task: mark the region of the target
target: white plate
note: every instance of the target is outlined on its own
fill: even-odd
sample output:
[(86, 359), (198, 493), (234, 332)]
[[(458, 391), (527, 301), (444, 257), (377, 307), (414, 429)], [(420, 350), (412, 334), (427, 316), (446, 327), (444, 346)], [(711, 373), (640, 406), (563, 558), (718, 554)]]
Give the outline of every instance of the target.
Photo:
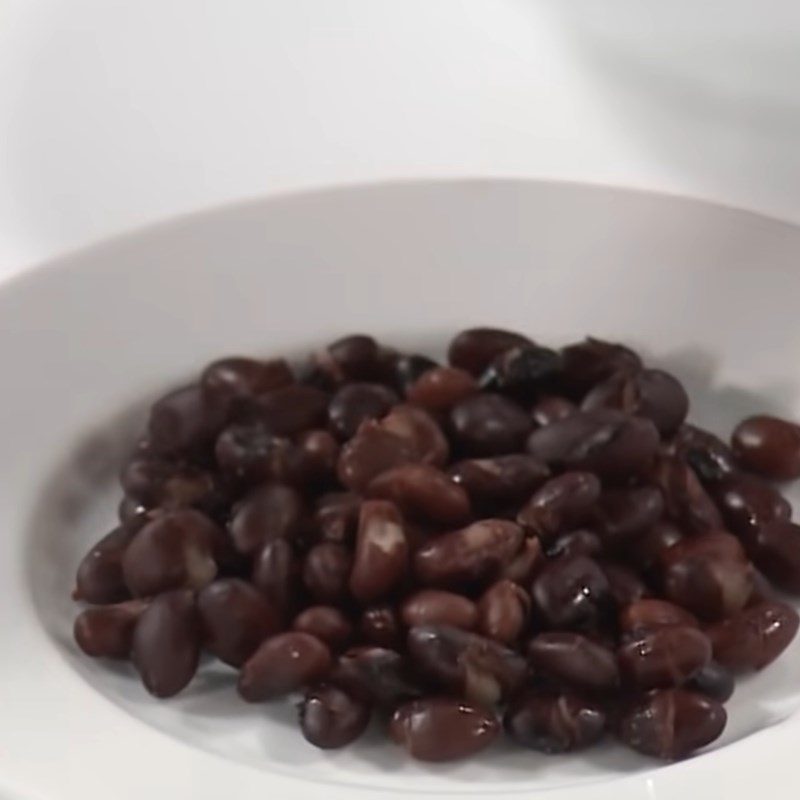
[(626, 800), (682, 797), (705, 791), (708, 796), (749, 799), (769, 784), (771, 797), (793, 797), (800, 694), (800, 644), (769, 670), (742, 683), (730, 705), (729, 730), (713, 751), (677, 765), (662, 766), (633, 755), (614, 743), (582, 754), (553, 758), (499, 746), (471, 762), (435, 767), (411, 763), (377, 735), (338, 753), (322, 753), (303, 742), (286, 703), (254, 708), (238, 702), (230, 686), (232, 673), (207, 667), (185, 694), (165, 703), (149, 698), (128, 671), (81, 658), (71, 643), (71, 580), (80, 554), (113, 522), (113, 468), (141, 418), (142, 402), (220, 354), (296, 352), (347, 331), (366, 330), (398, 344), (441, 345), (448, 333), (468, 324), (493, 323), (524, 330), (540, 340), (557, 343), (589, 333), (629, 341), (684, 378), (695, 400), (693, 418), (724, 433), (741, 416), (762, 408), (797, 415), (800, 384), (800, 230), (756, 215), (682, 199), (605, 188), (532, 182), (469, 182), (378, 185), (274, 198), (177, 220), (76, 253), (5, 285), (0, 292), (0, 362), (3, 372), (0, 449), (0, 787), (7, 795), (48, 800), (258, 798), (348, 800), (410, 793), (444, 798), (524, 796)]

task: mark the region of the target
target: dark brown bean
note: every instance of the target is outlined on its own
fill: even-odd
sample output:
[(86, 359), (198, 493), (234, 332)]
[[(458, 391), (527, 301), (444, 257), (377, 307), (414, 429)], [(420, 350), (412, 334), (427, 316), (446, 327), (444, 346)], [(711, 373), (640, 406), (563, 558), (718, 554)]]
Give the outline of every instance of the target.
[(662, 554), (663, 572), (663, 587), (668, 599), (688, 609), (703, 620), (714, 621), (733, 615), (745, 607), (752, 591), (752, 570), (737, 539), (723, 530), (681, 540)]
[(715, 661), (735, 671), (753, 669), (760, 670), (772, 662), (785, 650), (795, 637), (800, 620), (795, 609), (781, 602), (763, 602), (744, 610), (734, 617), (709, 628), (707, 633), (712, 643)]
[(332, 434), (325, 430), (309, 430), (300, 434), (297, 439), (297, 458), (293, 478), (297, 484), (311, 484), (328, 482), (334, 478), (340, 450), (339, 444)]
[(231, 424), (221, 432), (215, 443), (215, 459), (222, 472), (235, 479), (249, 483), (254, 483), (268, 479), (293, 483), (296, 478), (297, 449), (288, 438), (274, 435), (262, 422), (255, 422)]
[(539, 634), (530, 641), (528, 648), (528, 659), (536, 672), (577, 687), (595, 690), (614, 689), (619, 683), (619, 673), (615, 656), (611, 650), (577, 633), (563, 632), (549, 632)]
[(737, 471), (737, 466), (732, 452), (728, 446), (713, 433), (689, 424), (684, 424), (678, 431), (673, 441), (673, 447), (675, 455), (689, 463), (693, 470), (703, 483), (713, 483), (728, 474)]
[(681, 383), (670, 374), (661, 370), (653, 369), (643, 369), (636, 372), (617, 372), (595, 387), (584, 397), (581, 408), (586, 411), (603, 408), (617, 409), (627, 413), (648, 418), (654, 423), (663, 436), (669, 436), (675, 432), (684, 421), (689, 409), (689, 399)]
[(395, 359), (392, 372), (392, 385), (399, 391), (405, 394), (409, 387), (414, 384), (421, 375), (430, 370), (440, 367), (435, 361), (425, 356), (417, 354), (403, 355)]
[(254, 417), (274, 434), (281, 436), (291, 436), (306, 430), (323, 426), (326, 420), (329, 397), (327, 393), (315, 387), (297, 384), (275, 389), (259, 396), (253, 410)]
[(543, 391), (553, 388), (555, 378), (561, 369), (561, 355), (551, 349), (532, 344), (511, 348), (497, 355), (481, 376), (481, 386), (506, 394), (524, 402), (530, 402)]
[(447, 691), (456, 693), (471, 701), (483, 704), (489, 707), (511, 696), (520, 688), (526, 677), (527, 669), (525, 659), (516, 652), (490, 639), (447, 625), (416, 626), (409, 631), (407, 643), (410, 657), (419, 671)]
[(486, 369), (496, 356), (516, 346), (531, 345), (531, 340), (521, 334), (500, 329), (490, 328), (473, 328), (462, 331), (451, 341), (448, 351), (448, 360), (451, 365), (461, 368), (477, 377)]
[(497, 582), (488, 588), (481, 596), (477, 608), (479, 632), (491, 639), (509, 645), (519, 639), (528, 621), (530, 610), (530, 597), (522, 587), (510, 580), (506, 579)]
[(635, 571), (624, 564), (611, 560), (605, 559), (598, 562), (608, 581), (611, 598), (618, 607), (626, 606), (643, 598), (649, 593), (648, 588)]
[(717, 662), (712, 661), (696, 673), (686, 684), (686, 688), (691, 691), (696, 692), (721, 703), (725, 702), (734, 694), (735, 682), (732, 672)]
[(285, 539), (277, 539), (266, 544), (258, 555), (253, 568), (252, 581), (258, 590), (262, 592), (270, 604), (280, 615), (285, 620), (291, 612), (295, 599), (295, 590), (298, 580), (298, 569), (291, 545)]
[(792, 511), (790, 504), (777, 490), (757, 477), (741, 473), (736, 473), (724, 477), (712, 487), (713, 496), (722, 514), (727, 528), (739, 536), (745, 538), (757, 532), (761, 526), (778, 519), (790, 519)]
[(770, 581), (783, 590), (796, 594), (800, 593), (800, 526), (786, 520), (778, 519), (760, 526), (755, 533), (749, 534), (745, 540), (748, 553), (756, 565)]
[(549, 395), (540, 398), (534, 405), (531, 410), (531, 414), (533, 421), (537, 427), (544, 427), (548, 425), (565, 419), (577, 413), (578, 409), (574, 403), (566, 398), (555, 395)]
[(523, 409), (513, 401), (501, 395), (492, 393), (482, 393), (468, 397), (455, 406), (450, 413), (450, 423), (455, 441), (465, 454), (476, 456), (490, 456), (508, 454), (522, 449), (531, 427), (531, 421)]
[(306, 740), (317, 747), (324, 749), (333, 749), (343, 747), (357, 739), (364, 731), (369, 723), (370, 715), (369, 706), (334, 686), (328, 685), (321, 685), (308, 690), (299, 709), (299, 721), (301, 730)]
[(229, 526), (230, 533), (236, 549), (243, 554), (250, 555), (262, 549), (265, 544), (280, 538), (291, 539), (298, 533), (304, 514), (303, 500), (297, 490), (282, 484), (267, 484), (250, 493), (236, 508)]
[(307, 554), (302, 569), (302, 579), (305, 586), (316, 601), (321, 603), (330, 604), (340, 602), (346, 598), (353, 559), (346, 547), (332, 542), (322, 542), (311, 548)]
[(486, 748), (495, 738), (499, 731), (499, 725), (493, 714), (481, 708), (456, 699), (441, 697), (428, 697), (399, 707), (393, 714), (390, 725), (390, 734), (394, 741), (403, 746), (414, 759), (429, 762), (444, 762), (467, 758)]
[(220, 503), (219, 489), (212, 474), (205, 470), (188, 464), (180, 464), (159, 459), (139, 457), (128, 462), (121, 474), (120, 481), (127, 495), (147, 508), (177, 509), (187, 507), (194, 507), (205, 510), (212, 509)]
[(583, 395), (594, 386), (617, 372), (635, 372), (642, 368), (642, 362), (638, 355), (623, 345), (612, 343), (589, 337), (584, 341), (569, 345), (562, 349), (562, 371), (561, 382), (570, 393), (579, 397)]
[(736, 459), (748, 470), (774, 480), (792, 480), (800, 477), (800, 425), (772, 416), (760, 415), (747, 418), (738, 425), (732, 435), (732, 446)]
[(592, 519), (592, 528), (598, 531), (607, 547), (619, 547), (657, 523), (661, 517), (664, 510), (664, 499), (661, 491), (653, 486), (639, 488), (611, 490), (602, 494), (593, 512)]
[(530, 536), (525, 538), (517, 554), (501, 569), (498, 577), (510, 580), (524, 587), (528, 587), (531, 581), (545, 559), (542, 551), (542, 547), (538, 537)]
[(276, 633), (280, 628), (280, 619), (278, 613), (252, 584), (240, 579), (222, 579), (208, 585), (197, 595), (197, 607), (199, 612), (204, 645), (208, 651), (227, 664), (239, 667), (251, 656), (263, 640)]
[(672, 523), (662, 520), (631, 542), (627, 551), (627, 555), (639, 570), (648, 574), (656, 567), (660, 565), (662, 554), (670, 547), (683, 538), (680, 530)]
[(202, 373), (200, 384), (207, 396), (215, 400), (227, 401), (234, 398), (255, 396), (294, 383), (294, 377), (288, 363), (283, 359), (260, 361), (243, 357), (229, 357), (210, 363)]
[(74, 599), (96, 604), (108, 604), (117, 603), (131, 596), (124, 579), (122, 567), (122, 558), (127, 547), (136, 534), (136, 530), (121, 526), (113, 530), (95, 543), (81, 561), (78, 568), (76, 578), (76, 587), (73, 594)]
[(348, 492), (334, 492), (323, 495), (317, 500), (314, 515), (314, 523), (321, 540), (339, 543), (349, 543), (354, 540), (357, 528), (361, 500), (358, 495)]
[(517, 515), (517, 521), (545, 541), (562, 531), (570, 528), (586, 520), (601, 495), (601, 483), (593, 473), (575, 471), (565, 473), (549, 480), (537, 490)]
[(92, 657), (119, 659), (127, 659), (130, 655), (135, 625), (147, 605), (143, 600), (131, 600), (116, 604), (86, 609), (76, 618), (73, 631), (75, 640), (83, 652)]
[(409, 549), (403, 526), (402, 518), (395, 504), (382, 500), (368, 500), (361, 505), (353, 568), (349, 576), (349, 587), (352, 595), (362, 602), (371, 602), (391, 592), (404, 577), (408, 568)]
[(380, 346), (372, 337), (362, 334), (354, 334), (339, 339), (328, 346), (326, 354), (335, 367), (339, 374), (339, 379), (360, 380), (370, 380), (375, 379), (380, 371), (381, 351)]
[(473, 376), (467, 371), (454, 367), (435, 367), (423, 373), (407, 388), (406, 395), (409, 401), (423, 407), (432, 412), (442, 412), (447, 411), (464, 399), (478, 391), (478, 386)]
[(420, 690), (411, 679), (408, 667), (402, 656), (396, 650), (373, 646), (352, 648), (339, 657), (330, 676), (330, 680), (355, 696), (382, 707), (393, 707), (398, 703), (419, 696)]
[(536, 608), (546, 624), (554, 628), (571, 628), (594, 627), (603, 617), (610, 602), (610, 587), (607, 579), (599, 564), (583, 555), (572, 558), (562, 558), (549, 562), (533, 581), (532, 596)]
[(263, 702), (295, 691), (303, 686), (323, 679), (330, 669), (332, 663), (330, 651), (322, 641), (306, 633), (298, 632), (287, 632), (275, 636), (263, 642), (242, 667), (238, 682), (238, 691), (241, 697), (248, 702)]
[(397, 612), (391, 605), (384, 604), (365, 608), (359, 621), (359, 633), (362, 640), (370, 645), (390, 649), (401, 649), (403, 645), (403, 634)]
[(184, 589), (178, 589), (160, 594), (152, 600), (139, 617), (134, 630), (131, 652), (133, 662), (137, 669), (148, 692), (157, 697), (164, 698), (177, 694), (190, 682), (197, 669), (200, 654), (201, 632), (193, 591)]
[(293, 630), (312, 635), (324, 642), (332, 650), (338, 650), (344, 647), (352, 640), (354, 631), (353, 626), (344, 614), (338, 608), (331, 606), (318, 605), (308, 607), (294, 618), (292, 625)]
[(597, 534), (587, 529), (576, 529), (560, 536), (554, 540), (547, 550), (547, 555), (552, 558), (582, 556), (594, 557), (603, 553), (603, 542)]
[(667, 760), (679, 759), (712, 742), (721, 735), (727, 720), (726, 712), (720, 703), (704, 695), (680, 689), (667, 689), (649, 693), (633, 704), (620, 719), (619, 732), (620, 739), (635, 750), (648, 755)]
[(431, 466), (422, 464), (408, 464), (392, 468), (382, 473), (372, 480), (367, 488), (367, 496), (392, 501), (406, 515), (446, 525), (457, 525), (466, 521), (470, 514), (470, 500), (464, 489), (452, 481), (446, 474)]
[(449, 445), (439, 424), (433, 416), (422, 408), (409, 404), (401, 404), (393, 408), (380, 422), (381, 428), (403, 439), (411, 449), (414, 462), (443, 467), (449, 459)]
[(626, 681), (640, 689), (650, 689), (660, 687), (678, 686), (684, 683), (711, 661), (711, 644), (708, 638), (696, 627), (674, 625), (661, 627), (642, 634), (623, 645), (618, 652), (619, 668)]
[(151, 408), (148, 426), (149, 445), (154, 452), (165, 455), (194, 454), (206, 451), (212, 444), (225, 422), (225, 411), (224, 406), (209, 401), (198, 386), (189, 386), (174, 391), (156, 401)]
[(528, 497), (549, 477), (550, 472), (546, 465), (531, 456), (520, 454), (512, 454), (491, 458), (466, 460), (458, 462), (449, 468), (448, 473), (452, 481), (465, 489), (471, 500), (479, 506), (488, 507), (519, 502)]
[(184, 588), (199, 589), (212, 581), (218, 571), (213, 556), (215, 542), (222, 534), (214, 522), (196, 510), (185, 509), (160, 515), (147, 524), (137, 533), (128, 546), (122, 558), (122, 569), (126, 585), (134, 596), (148, 596), (171, 589)]
[(347, 488), (356, 492), (362, 492), (376, 476), (393, 467), (414, 462), (416, 458), (414, 443), (406, 437), (399, 436), (383, 428), (377, 421), (367, 421), (361, 425), (357, 434), (342, 447), (337, 467), (337, 474), (340, 482)]
[(688, 463), (676, 457), (664, 456), (655, 461), (651, 474), (653, 480), (663, 493), (666, 513), (688, 532), (699, 533), (724, 527), (719, 510)]
[(380, 384), (370, 383), (351, 383), (343, 386), (332, 396), (328, 408), (328, 416), (330, 428), (335, 435), (344, 440), (354, 436), (363, 421), (382, 418), (399, 399), (391, 389)]
[(607, 715), (600, 704), (568, 691), (558, 694), (529, 692), (513, 702), (507, 710), (504, 719), (505, 730), (517, 744), (548, 754), (557, 754), (585, 748), (597, 742), (605, 732)]
[(404, 624), (409, 627), (443, 624), (471, 631), (476, 626), (478, 612), (475, 603), (466, 597), (455, 593), (441, 590), (428, 589), (416, 592), (404, 601), (401, 608), (401, 617)]
[(620, 630), (624, 633), (636, 635), (656, 630), (660, 628), (670, 626), (699, 627), (697, 619), (689, 612), (677, 605), (657, 598), (642, 598), (628, 605), (620, 611), (619, 624)]
[(657, 451), (659, 439), (658, 431), (650, 420), (638, 417), (630, 417), (621, 412), (608, 409), (600, 409), (595, 411), (581, 412), (566, 419), (534, 431), (527, 440), (527, 449), (529, 453), (551, 465), (561, 468), (593, 472), (603, 479), (612, 482), (626, 481), (647, 471)]
[(523, 541), (523, 532), (519, 526), (506, 520), (489, 519), (476, 522), (463, 529), (438, 536), (420, 548), (414, 558), (414, 570), (417, 577), (422, 583), (431, 586), (447, 587), (485, 582), (499, 576), (504, 567), (508, 566), (519, 551)]

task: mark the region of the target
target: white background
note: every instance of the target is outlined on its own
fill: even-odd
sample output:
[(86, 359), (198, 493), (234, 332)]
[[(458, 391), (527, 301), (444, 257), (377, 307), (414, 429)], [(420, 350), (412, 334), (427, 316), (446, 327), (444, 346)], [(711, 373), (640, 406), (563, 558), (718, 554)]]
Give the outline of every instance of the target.
[(800, 221), (800, 5), (794, 0), (215, 0), (0, 0), (0, 277), (90, 241), (181, 212), (293, 188), (409, 176), (484, 175), (546, 176), (649, 187), (702, 196)]

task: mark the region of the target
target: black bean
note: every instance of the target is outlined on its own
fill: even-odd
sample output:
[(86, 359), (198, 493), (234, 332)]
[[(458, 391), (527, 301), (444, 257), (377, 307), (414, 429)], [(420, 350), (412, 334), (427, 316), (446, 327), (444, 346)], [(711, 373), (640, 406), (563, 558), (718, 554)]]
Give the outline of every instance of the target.
[(478, 617), (478, 611), (474, 602), (465, 596), (451, 592), (433, 589), (423, 589), (406, 598), (402, 605), (401, 611), (402, 621), (409, 627), (442, 624), (468, 630), (475, 628)]
[(400, 400), (392, 390), (380, 384), (366, 383), (351, 383), (343, 386), (332, 396), (328, 408), (328, 416), (330, 428), (335, 435), (344, 440), (354, 436), (362, 422), (369, 419), (380, 419)]
[(712, 649), (709, 639), (696, 627), (673, 625), (657, 628), (630, 640), (619, 649), (618, 658), (620, 670), (625, 680), (640, 689), (650, 689), (660, 687), (678, 686), (684, 683), (710, 662)]
[(528, 658), (535, 671), (577, 687), (594, 690), (614, 689), (619, 683), (619, 673), (614, 652), (580, 634), (568, 632), (546, 632), (538, 635), (531, 640), (528, 647)]
[(393, 605), (383, 604), (366, 608), (361, 615), (358, 628), (361, 639), (368, 644), (383, 648), (394, 649), (402, 649), (403, 643), (403, 634), (397, 612)]
[(296, 601), (296, 589), (298, 582), (298, 566), (290, 543), (284, 539), (277, 539), (267, 543), (261, 550), (254, 563), (252, 582), (262, 593), (274, 609), (285, 619), (291, 612)]
[(310, 634), (324, 642), (331, 650), (339, 650), (348, 644), (353, 637), (354, 630), (352, 624), (339, 608), (331, 606), (318, 605), (308, 607), (296, 616), (292, 624), (293, 630)]
[(339, 657), (331, 673), (330, 680), (355, 696), (382, 707), (391, 707), (400, 702), (419, 696), (420, 690), (411, 678), (410, 671), (403, 657), (395, 650), (374, 646), (351, 648)]
[(685, 685), (688, 690), (701, 694), (721, 703), (726, 702), (733, 694), (735, 687), (734, 677), (731, 671), (716, 662), (711, 661), (697, 672)]
[(482, 393), (468, 397), (455, 406), (450, 413), (450, 422), (455, 440), (465, 454), (477, 456), (501, 455), (521, 450), (531, 427), (531, 421), (523, 409), (513, 401), (499, 394)]
[(619, 548), (658, 522), (664, 510), (664, 499), (661, 491), (653, 486), (640, 488), (611, 490), (602, 494), (593, 511), (591, 527), (599, 533), (607, 547)]
[(323, 542), (311, 548), (306, 556), (303, 566), (302, 575), (303, 583), (315, 600), (321, 603), (338, 603), (346, 598), (353, 559), (349, 551), (342, 545), (331, 542)]
[(230, 533), (237, 551), (246, 554), (253, 554), (262, 548), (264, 544), (279, 538), (291, 539), (297, 534), (303, 519), (304, 510), (301, 496), (294, 488), (280, 484), (268, 484), (257, 489), (247, 496), (237, 507), (230, 523)]
[(800, 526), (783, 519), (778, 519), (760, 526), (755, 532), (748, 535), (744, 540), (748, 553), (758, 568), (777, 586), (783, 590), (796, 594), (800, 594)]
[(178, 455), (203, 453), (212, 446), (216, 437), (226, 420), (224, 407), (219, 404), (209, 401), (198, 386), (189, 386), (170, 393), (159, 400), (151, 407), (148, 428), (150, 446), (157, 453), (167, 455)]
[(651, 473), (652, 480), (661, 490), (664, 500), (665, 509), (670, 518), (675, 521), (688, 532), (697, 533), (723, 528), (722, 517), (718, 508), (689, 464), (676, 456), (664, 456), (656, 460)]
[(621, 610), (619, 617), (619, 628), (623, 633), (637, 635), (656, 630), (663, 627), (671, 626), (698, 627), (697, 619), (689, 612), (683, 608), (667, 601), (655, 598), (642, 598), (628, 605)]
[(147, 601), (135, 599), (112, 605), (86, 609), (76, 619), (74, 625), (74, 638), (83, 652), (92, 657), (119, 659), (127, 659), (131, 651), (135, 626), (142, 613), (147, 606)]
[(422, 374), (438, 367), (438, 363), (425, 356), (417, 354), (399, 356), (395, 361), (393, 367), (393, 374), (392, 385), (399, 391), (405, 394), (409, 387), (413, 385)]
[(482, 594), (477, 607), (479, 632), (491, 639), (506, 644), (511, 644), (518, 640), (527, 624), (530, 611), (530, 597), (520, 585), (508, 579), (497, 581)]
[(262, 361), (241, 357), (229, 357), (214, 362), (208, 365), (202, 374), (200, 384), (206, 395), (215, 400), (227, 401), (234, 398), (254, 396), (294, 383), (294, 377), (288, 363), (283, 359)]
[(561, 382), (566, 390), (573, 396), (580, 397), (595, 385), (617, 372), (636, 372), (643, 366), (641, 360), (637, 354), (620, 344), (612, 343), (589, 337), (584, 341), (567, 346), (562, 349), (562, 369)]
[(480, 375), (497, 356), (513, 347), (533, 344), (528, 338), (521, 334), (494, 328), (473, 328), (462, 331), (451, 341), (448, 351), (448, 360), (451, 365), (462, 368), (476, 377)]
[(540, 393), (553, 387), (555, 377), (561, 370), (561, 355), (555, 351), (535, 345), (525, 345), (511, 348), (501, 353), (494, 358), (481, 377), (481, 386), (508, 395), (522, 401), (530, 401)]
[(589, 472), (571, 471), (549, 480), (540, 487), (518, 513), (517, 521), (545, 541), (562, 531), (571, 528), (587, 519), (601, 495), (601, 483), (595, 475)]
[(736, 458), (746, 469), (770, 479), (779, 480), (792, 480), (800, 477), (800, 425), (772, 416), (760, 415), (747, 418), (738, 425), (732, 435), (732, 446)]
[(511, 454), (489, 458), (464, 460), (456, 463), (449, 468), (448, 473), (452, 481), (465, 489), (472, 501), (480, 506), (495, 506), (519, 502), (528, 497), (549, 477), (550, 471), (544, 463), (530, 456), (519, 454)]
[(370, 716), (369, 706), (334, 686), (328, 685), (321, 685), (308, 690), (299, 709), (299, 719), (301, 731), (308, 742), (322, 749), (331, 749), (343, 747), (355, 740), (363, 733), (368, 724)]
[(259, 397), (253, 411), (255, 418), (275, 435), (290, 436), (312, 428), (318, 428), (325, 424), (329, 400), (328, 393), (311, 386), (291, 385), (267, 392)]
[(563, 420), (577, 413), (578, 409), (574, 403), (566, 398), (555, 395), (545, 395), (538, 400), (531, 409), (531, 414), (533, 421), (537, 427), (544, 427), (552, 423)]
[(713, 496), (722, 514), (727, 528), (739, 536), (745, 538), (757, 532), (760, 527), (775, 520), (791, 518), (792, 509), (788, 501), (771, 486), (757, 477), (741, 473), (734, 473), (723, 478), (712, 487)]
[(113, 530), (93, 545), (81, 561), (76, 574), (76, 587), (73, 594), (74, 598), (94, 604), (109, 604), (121, 602), (131, 596), (124, 579), (122, 561), (125, 550), (138, 531), (122, 526)]
[(421, 374), (406, 390), (406, 395), (409, 401), (420, 406), (432, 412), (443, 412), (447, 411), (464, 399), (478, 391), (478, 385), (473, 376), (464, 370), (454, 367), (436, 367)]

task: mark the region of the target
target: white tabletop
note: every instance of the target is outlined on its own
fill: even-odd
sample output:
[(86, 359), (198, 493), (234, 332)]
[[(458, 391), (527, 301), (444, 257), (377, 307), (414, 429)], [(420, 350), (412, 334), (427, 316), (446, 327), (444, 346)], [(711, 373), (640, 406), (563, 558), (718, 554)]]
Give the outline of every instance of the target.
[(0, 277), (69, 248), (184, 211), (294, 188), (412, 176), (501, 175), (554, 177), (648, 187), (706, 197), (800, 220), (800, 6), (793, 0), (539, 0), (4, 0), (0, 14)]

